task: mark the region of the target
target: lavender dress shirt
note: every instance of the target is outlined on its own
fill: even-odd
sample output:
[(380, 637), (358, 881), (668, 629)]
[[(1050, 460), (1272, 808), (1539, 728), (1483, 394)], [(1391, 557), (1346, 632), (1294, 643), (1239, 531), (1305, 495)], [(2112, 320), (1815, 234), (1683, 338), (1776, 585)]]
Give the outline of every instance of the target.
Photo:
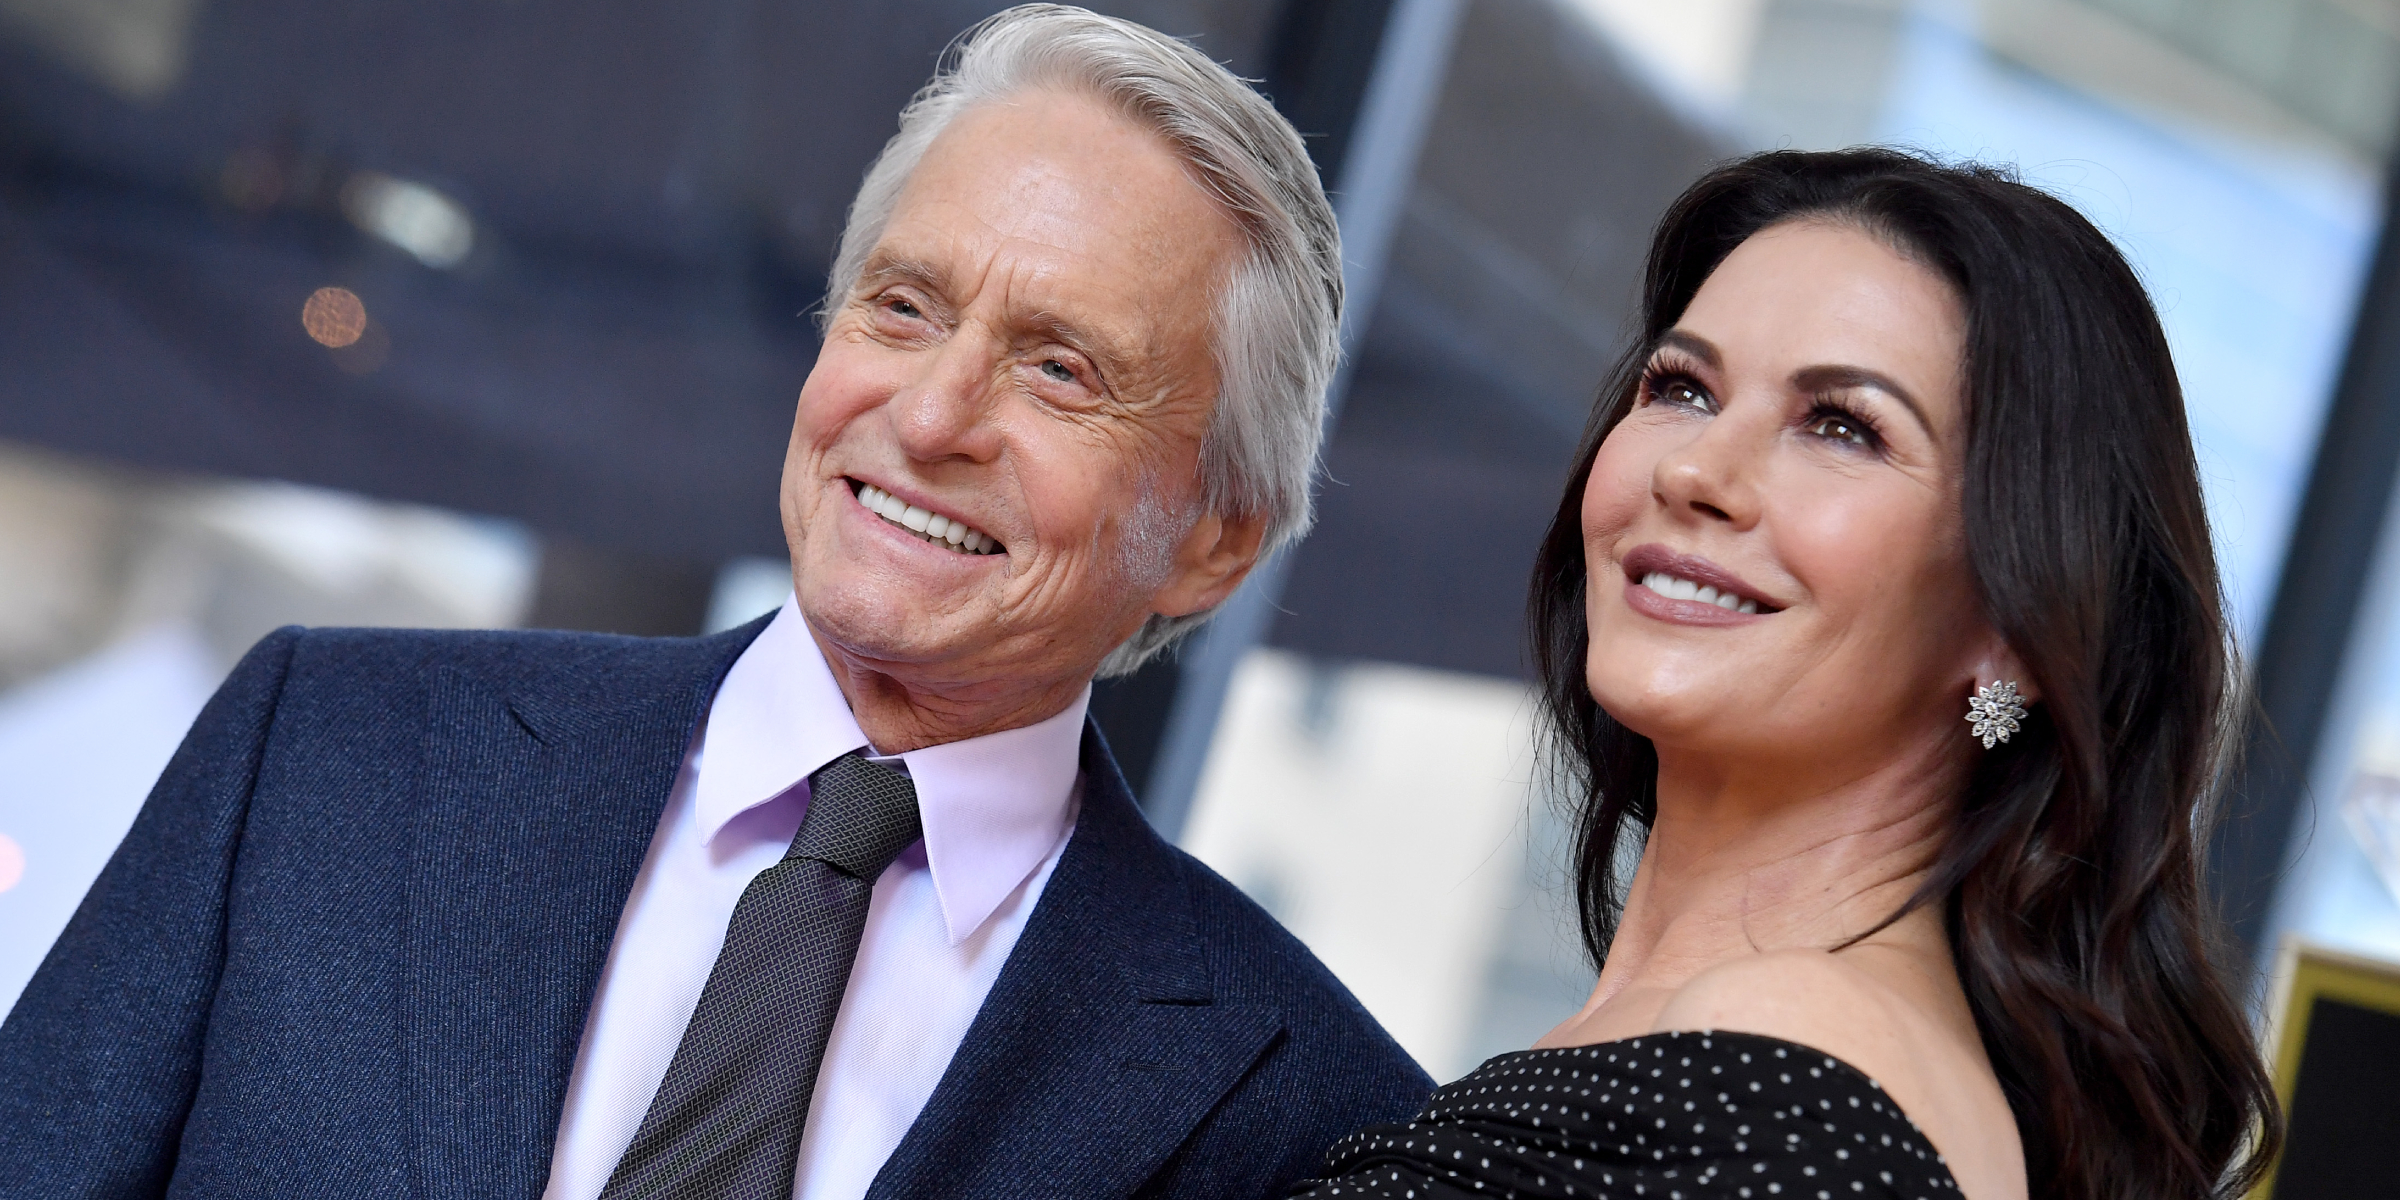
[[(796, 1170), (794, 1196), (803, 1200), (857, 1200), (867, 1189), (937, 1086), (1030, 915), (1071, 833), (1081, 785), (1078, 761), (1088, 689), (1064, 710), (1038, 724), (875, 760), (904, 766), (916, 783), (925, 835), (877, 880), (856, 960), (819, 1074)], [(808, 804), (808, 774), (867, 742), (795, 605), (790, 601), (730, 668), (689, 751), (621, 917), (569, 1084), (544, 1200), (594, 1200), (629, 1143), (665, 1073), (724, 938), (733, 908), (750, 879), (783, 856)]]

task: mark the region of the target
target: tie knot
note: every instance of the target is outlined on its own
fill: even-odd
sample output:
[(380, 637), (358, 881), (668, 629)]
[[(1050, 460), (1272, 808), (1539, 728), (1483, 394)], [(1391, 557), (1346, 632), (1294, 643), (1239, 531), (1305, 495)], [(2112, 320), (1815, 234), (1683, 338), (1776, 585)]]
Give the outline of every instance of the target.
[(909, 777), (896, 769), (870, 762), (854, 750), (822, 768), (811, 777), (810, 804), (786, 857), (822, 860), (849, 875), (872, 883), (905, 848), (922, 837), (916, 792)]

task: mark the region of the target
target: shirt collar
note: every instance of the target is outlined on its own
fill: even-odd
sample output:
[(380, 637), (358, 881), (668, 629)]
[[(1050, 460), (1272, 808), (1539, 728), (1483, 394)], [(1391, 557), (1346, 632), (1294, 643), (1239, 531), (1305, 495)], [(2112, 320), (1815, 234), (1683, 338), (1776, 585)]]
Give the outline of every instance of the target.
[[(917, 789), (926, 856), (951, 945), (964, 941), (1049, 855), (1070, 826), (1084, 717), (1090, 694), (1088, 685), (1062, 712), (1030, 725), (900, 754)], [(701, 739), (693, 808), (704, 843), (713, 840), (732, 819), (796, 789), (816, 770), (851, 750), (871, 749), (793, 600), (789, 600), (732, 666), (712, 703)]]

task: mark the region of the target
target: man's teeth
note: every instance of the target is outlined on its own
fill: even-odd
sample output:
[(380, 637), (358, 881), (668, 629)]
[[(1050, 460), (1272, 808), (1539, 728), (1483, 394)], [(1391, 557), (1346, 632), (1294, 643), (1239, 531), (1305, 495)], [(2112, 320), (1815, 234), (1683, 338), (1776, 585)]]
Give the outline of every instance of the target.
[(887, 521), (912, 533), (929, 542), (973, 554), (995, 554), (1003, 552), (997, 540), (954, 519), (907, 503), (872, 485), (861, 483), (856, 494), (860, 504)]
[(1695, 600), (1745, 614), (1756, 614), (1759, 610), (1758, 603), (1754, 600), (1740, 598), (1729, 592), (1721, 593), (1712, 586), (1703, 585), (1662, 572), (1650, 572), (1641, 579), (1642, 585), (1668, 598), (1684, 600)]

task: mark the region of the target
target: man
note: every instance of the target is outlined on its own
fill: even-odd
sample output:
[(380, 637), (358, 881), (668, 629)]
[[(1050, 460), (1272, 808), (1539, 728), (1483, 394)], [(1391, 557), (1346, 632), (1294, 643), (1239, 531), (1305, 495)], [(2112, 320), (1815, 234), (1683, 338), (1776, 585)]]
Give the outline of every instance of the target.
[(1180, 42), (1075, 9), (1029, 5), (979, 26), (917, 101), (862, 186), (830, 284), (823, 351), (801, 394), (781, 493), (796, 593), (774, 617), (708, 640), (281, 630), (254, 650), (202, 716), (119, 851), (0, 1033), (0, 1194), (38, 1196), (424, 1194), (597, 1197), (1267, 1196), (1307, 1173), (1335, 1137), (1415, 1110), (1430, 1082), (1302, 948), (1234, 890), (1146, 828), (1084, 707), (1095, 672), (1137, 664), (1224, 600), (1259, 556), (1302, 530), (1341, 289), (1332, 216), (1296, 136), (1255, 93)]

